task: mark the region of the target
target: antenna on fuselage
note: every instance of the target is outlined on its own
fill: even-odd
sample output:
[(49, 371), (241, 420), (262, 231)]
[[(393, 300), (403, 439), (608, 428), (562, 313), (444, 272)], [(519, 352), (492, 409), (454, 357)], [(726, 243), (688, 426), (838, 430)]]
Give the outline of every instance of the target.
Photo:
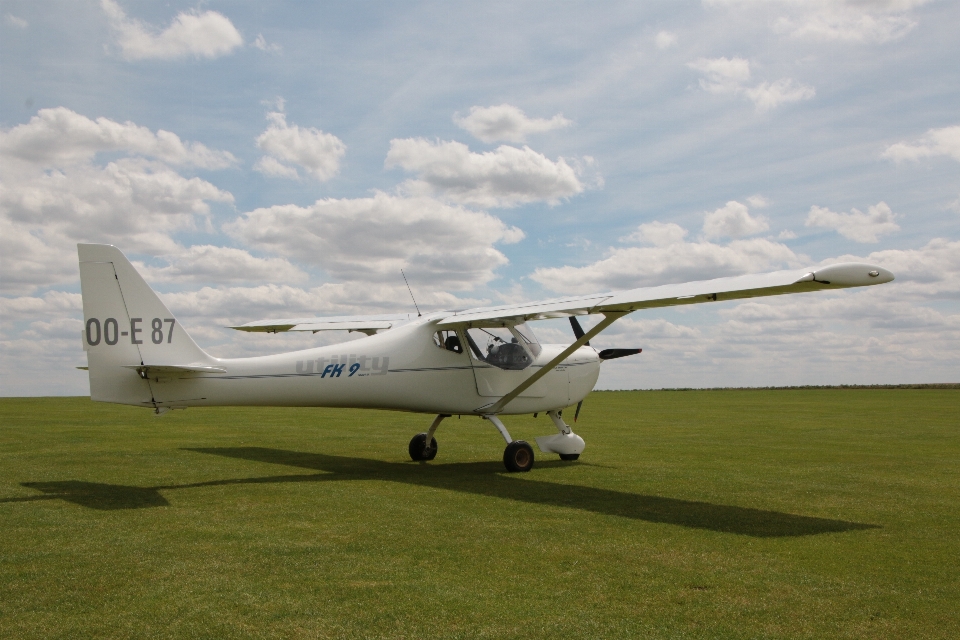
[(400, 269), (401, 273), (413, 301), (419, 317), (422, 317), (420, 312), (414, 296), (402, 268)]

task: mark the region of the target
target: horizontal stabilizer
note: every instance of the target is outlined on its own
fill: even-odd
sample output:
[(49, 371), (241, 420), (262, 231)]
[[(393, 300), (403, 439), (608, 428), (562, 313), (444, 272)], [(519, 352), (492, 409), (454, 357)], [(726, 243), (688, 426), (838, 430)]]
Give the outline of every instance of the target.
[(304, 318), (276, 319), (256, 321), (237, 326), (228, 327), (239, 331), (274, 333), (292, 331), (309, 331), (313, 332), (341, 330), (362, 332), (372, 334), (389, 329), (398, 323), (407, 321), (411, 318), (410, 314), (394, 314), (392, 315), (362, 316), (343, 316)]
[(124, 368), (136, 370), (143, 378), (149, 378), (155, 375), (164, 375), (194, 373), (206, 373), (217, 374), (226, 373), (226, 369), (222, 367), (211, 366), (199, 364), (193, 364), (189, 365), (122, 365)]

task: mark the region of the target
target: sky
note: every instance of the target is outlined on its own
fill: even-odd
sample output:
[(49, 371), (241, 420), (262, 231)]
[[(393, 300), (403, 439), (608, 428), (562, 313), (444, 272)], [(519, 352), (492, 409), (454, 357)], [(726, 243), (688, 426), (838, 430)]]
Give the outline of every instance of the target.
[[(265, 354), (355, 339), (356, 334), (246, 334), (225, 327), (267, 318), (413, 311), (402, 268), (422, 310), (453, 309), (862, 260), (891, 269), (897, 281), (878, 287), (635, 312), (593, 340), (597, 347), (642, 347), (643, 355), (604, 363), (598, 389), (960, 382), (960, 18), (960, 3), (930, 0), (704, 0), (700, 2), (180, 2), (0, 0), (0, 395), (88, 395), (81, 340), (82, 316), (76, 243), (107, 242), (123, 250), (199, 344), (218, 358)], [(572, 342), (567, 322), (533, 323), (541, 342)]]

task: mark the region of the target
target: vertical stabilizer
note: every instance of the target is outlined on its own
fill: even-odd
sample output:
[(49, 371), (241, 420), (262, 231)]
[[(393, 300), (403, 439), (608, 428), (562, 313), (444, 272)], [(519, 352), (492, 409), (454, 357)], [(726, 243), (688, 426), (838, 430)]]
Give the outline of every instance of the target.
[(92, 400), (150, 406), (155, 404), (150, 382), (142, 377), (132, 366), (194, 365), (209, 365), (216, 362), (196, 344), (123, 254), (114, 245), (78, 244), (84, 319), (82, 337), (84, 349), (87, 353)]

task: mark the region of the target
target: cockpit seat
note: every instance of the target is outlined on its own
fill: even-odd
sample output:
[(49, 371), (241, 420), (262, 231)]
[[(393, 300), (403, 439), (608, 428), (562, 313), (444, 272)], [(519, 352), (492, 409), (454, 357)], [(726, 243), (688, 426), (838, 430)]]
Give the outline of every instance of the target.
[(450, 351), (457, 353), (462, 353), (463, 351), (462, 345), (458, 336), (456, 335), (450, 335), (445, 339), (444, 344), (444, 348)]

